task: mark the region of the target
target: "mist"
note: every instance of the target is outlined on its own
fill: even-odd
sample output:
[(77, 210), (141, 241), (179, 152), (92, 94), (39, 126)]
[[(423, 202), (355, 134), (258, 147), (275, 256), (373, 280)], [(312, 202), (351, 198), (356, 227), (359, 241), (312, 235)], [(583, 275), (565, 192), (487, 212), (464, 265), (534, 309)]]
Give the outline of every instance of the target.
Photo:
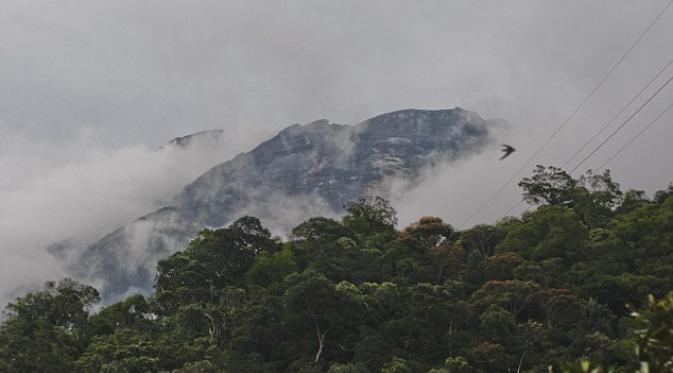
[(87, 245), (115, 229), (165, 204), (189, 182), (213, 166), (229, 158), (232, 154), (226, 144), (227, 140), (211, 134), (195, 137), (186, 147), (168, 145), (157, 150), (143, 145), (130, 146), (108, 151), (87, 147), (86, 135), (72, 142), (72, 148), (59, 159), (43, 159), (52, 149), (42, 148), (45, 152), (36, 158), (26, 160), (34, 165), (34, 169), (23, 171), (21, 176), (4, 185), (0, 192), (0, 254), (3, 259), (0, 263), (0, 301), (5, 301), (18, 291), (37, 286), (48, 279), (70, 275), (66, 269), (67, 260), (53, 256), (45, 250), (49, 246), (62, 243), (68, 246), (67, 256), (75, 256)]

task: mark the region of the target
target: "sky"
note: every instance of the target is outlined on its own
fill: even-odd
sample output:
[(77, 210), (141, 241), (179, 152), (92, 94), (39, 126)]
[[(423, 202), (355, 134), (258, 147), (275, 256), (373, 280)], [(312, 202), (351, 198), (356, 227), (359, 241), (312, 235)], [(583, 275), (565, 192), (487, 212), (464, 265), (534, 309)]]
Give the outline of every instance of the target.
[[(43, 251), (44, 246), (67, 239), (91, 240), (153, 209), (209, 167), (253, 147), (289, 125), (323, 119), (351, 125), (378, 114), (404, 108), (441, 109), (459, 106), (488, 118), (501, 118), (509, 123), (498, 139), (516, 146), (517, 152), (501, 163), (497, 147), (460, 163), (428, 172), (425, 182), (394, 199), (404, 225), (423, 215), (437, 215), (457, 226), (511, 177), (579, 104), (669, 0), (625, 1), (374, 1), (180, 1), (0, 0), (0, 256), (0, 284), (64, 274)], [(673, 56), (673, 11), (671, 7), (584, 107), (515, 180), (527, 175), (536, 163), (560, 165), (600, 128)], [(669, 113), (608, 165), (615, 179), (625, 187), (653, 191), (665, 188), (673, 179), (673, 169), (666, 160), (673, 159), (673, 113)], [(673, 87), (667, 87), (627, 126), (590, 159), (582, 169), (598, 166), (673, 100)], [(181, 154), (156, 150), (174, 137), (214, 128), (225, 130), (216, 153)], [(520, 199), (520, 192), (512, 182), (467, 225), (494, 221)], [(645, 99), (640, 97), (610, 128), (616, 127)], [(673, 73), (672, 67), (645, 94), (649, 94)]]

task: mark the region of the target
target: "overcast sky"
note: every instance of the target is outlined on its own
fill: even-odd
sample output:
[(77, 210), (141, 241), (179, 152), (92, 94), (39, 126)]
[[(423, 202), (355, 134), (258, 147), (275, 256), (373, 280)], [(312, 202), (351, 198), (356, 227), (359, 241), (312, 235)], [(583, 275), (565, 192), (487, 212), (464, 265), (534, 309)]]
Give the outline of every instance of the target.
[[(512, 125), (504, 139), (519, 149), (507, 162), (498, 162), (498, 149), (449, 169), (399, 201), (403, 223), (419, 215), (436, 214), (457, 225), (517, 170), (572, 111), (664, 6), (668, 0), (634, 1), (297, 1), (96, 1), (0, 0), (0, 252), (5, 260), (21, 249), (26, 264), (41, 256), (31, 248), (70, 237), (96, 235), (141, 214), (212, 164), (204, 161), (175, 178), (176, 166), (152, 155), (155, 149), (174, 137), (212, 128), (225, 128), (224, 151), (217, 153), (222, 161), (239, 152), (246, 151), (290, 124), (325, 118), (338, 123), (355, 123), (381, 113), (404, 108), (442, 109), (460, 106), (489, 118), (503, 118)], [(533, 163), (561, 164), (673, 56), (673, 8), (668, 10), (606, 83)], [(667, 115), (608, 166), (624, 186), (653, 191), (673, 182), (673, 145), (673, 115)], [(597, 166), (673, 100), (673, 87), (667, 89), (585, 166)], [(519, 192), (512, 185), (472, 222), (493, 220), (519, 199)], [(670, 68), (658, 83), (673, 74)]]

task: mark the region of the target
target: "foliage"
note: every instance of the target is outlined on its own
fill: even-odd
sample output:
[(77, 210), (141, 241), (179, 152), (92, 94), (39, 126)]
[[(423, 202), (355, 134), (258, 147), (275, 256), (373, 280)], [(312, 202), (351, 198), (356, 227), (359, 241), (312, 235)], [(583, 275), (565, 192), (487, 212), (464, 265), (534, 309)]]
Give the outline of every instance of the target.
[(326, 372), (337, 373), (410, 372), (582, 372), (673, 371), (673, 186), (649, 199), (641, 191), (622, 192), (609, 173), (588, 173), (576, 180), (559, 168), (538, 166), (532, 177), (523, 179), (524, 199), (539, 206), (519, 217), (458, 231), (438, 217), (426, 216), (398, 231), (396, 212), (384, 198), (362, 200), (348, 204), (342, 220), (316, 217), (295, 226), (287, 240), (273, 239), (257, 218), (244, 217), (224, 228), (203, 230), (184, 249), (158, 262), (154, 294), (146, 298), (138, 294), (90, 312), (99, 299), (96, 289), (67, 279), (18, 298), (7, 306), (0, 325), (0, 372)]
[(633, 316), (638, 320), (640, 327), (636, 330), (637, 352), (642, 365), (647, 367), (650, 371), (657, 372), (669, 372), (673, 370), (673, 292), (669, 292), (666, 296), (657, 301), (653, 296), (649, 296), (647, 308), (642, 312), (634, 312)]
[(87, 347), (89, 341), (88, 326), (89, 307), (100, 300), (98, 292), (93, 288), (65, 278), (58, 283), (47, 282), (42, 290), (29, 293), (7, 306), (0, 329), (0, 372), (70, 372), (76, 360)]

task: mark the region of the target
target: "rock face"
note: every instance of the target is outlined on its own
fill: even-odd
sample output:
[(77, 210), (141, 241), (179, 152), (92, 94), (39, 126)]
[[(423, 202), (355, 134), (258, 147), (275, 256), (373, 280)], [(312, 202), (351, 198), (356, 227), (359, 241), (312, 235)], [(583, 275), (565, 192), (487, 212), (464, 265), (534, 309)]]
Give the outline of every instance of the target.
[(370, 195), (385, 195), (388, 178), (402, 178), (412, 182), (423, 168), (437, 162), (451, 161), (476, 153), (491, 141), (488, 130), (492, 123), (471, 112), (456, 108), (451, 110), (404, 110), (380, 115), (354, 126), (335, 124), (322, 120), (303, 125), (292, 125), (252, 150), (214, 167), (185, 187), (169, 204), (113, 232), (88, 248), (78, 262), (77, 272), (102, 288), (104, 298), (112, 300), (130, 291), (150, 292), (157, 260), (181, 249), (204, 227), (220, 227), (246, 214), (258, 216), (271, 230), (283, 231), (312, 216), (339, 214), (345, 203)]
[(221, 139), (224, 135), (224, 130), (220, 129), (214, 129), (199, 132), (189, 135), (175, 138), (168, 142), (168, 144), (161, 149), (172, 147), (184, 149), (194, 145), (199, 146), (218, 145)]

